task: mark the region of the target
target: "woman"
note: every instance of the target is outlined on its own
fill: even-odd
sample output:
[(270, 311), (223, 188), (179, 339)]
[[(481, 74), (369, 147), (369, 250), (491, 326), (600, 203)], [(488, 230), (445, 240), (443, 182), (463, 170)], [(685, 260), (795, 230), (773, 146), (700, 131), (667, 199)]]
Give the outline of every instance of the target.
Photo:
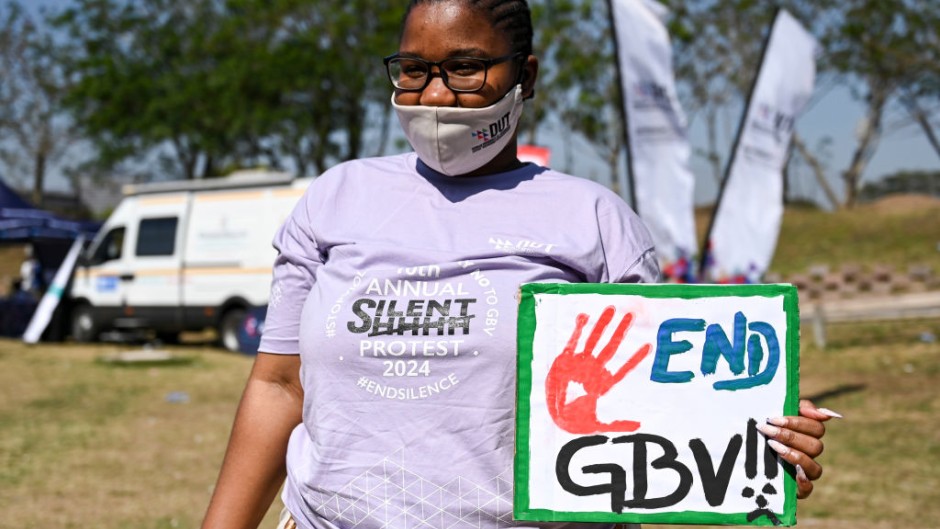
[[(398, 53), (385, 60), (394, 88), (393, 104), (415, 153), (343, 163), (317, 178), (276, 237), (277, 258), (265, 334), (237, 414), (230, 443), (203, 528), (257, 527), (282, 482), (287, 513), (281, 526), (303, 528), (452, 526), (511, 527), (511, 472), (513, 451), (515, 356), (515, 293), (520, 283), (539, 281), (588, 282), (655, 282), (659, 275), (649, 234), (631, 210), (609, 189), (517, 160), (516, 128), (525, 98), (531, 97), (538, 70), (528, 8), (524, 0), (412, 0), (404, 20)], [(806, 469), (798, 481), (800, 497), (808, 495), (822, 468), (812, 459), (821, 452), (824, 414), (806, 402), (799, 417), (791, 417), (766, 433), (781, 442), (783, 458)]]

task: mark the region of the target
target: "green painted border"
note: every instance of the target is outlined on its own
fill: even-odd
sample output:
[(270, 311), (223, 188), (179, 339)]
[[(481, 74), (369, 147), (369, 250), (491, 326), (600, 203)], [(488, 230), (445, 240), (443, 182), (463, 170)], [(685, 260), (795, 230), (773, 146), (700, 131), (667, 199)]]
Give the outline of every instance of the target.
[[(529, 508), (529, 491), (530, 401), (532, 386), (533, 341), (536, 328), (535, 294), (580, 294), (635, 295), (651, 298), (677, 298), (690, 299), (716, 297), (782, 297), (787, 321), (787, 387), (783, 413), (787, 415), (797, 415), (799, 410), (799, 313), (797, 291), (792, 284), (751, 285), (603, 284), (575, 284), (533, 283), (522, 285), (518, 317), (517, 346), (517, 404), (513, 515), (515, 520), (627, 523), (716, 524), (771, 526), (771, 522), (764, 517), (751, 523), (746, 520), (747, 513), (726, 514), (722, 513), (686, 511), (652, 513), (566, 512)], [(784, 478), (784, 513), (776, 513), (784, 526), (796, 525), (796, 485), (792, 467), (787, 469)]]
[(534, 293), (531, 288), (531, 284), (522, 285), (517, 324), (517, 393), (516, 432), (514, 470), (513, 518), (523, 520), (529, 515), (529, 492), (528, 488), (530, 435), (529, 426), (531, 413), (530, 402), (532, 387), (532, 379), (533, 343), (535, 331), (535, 304)]

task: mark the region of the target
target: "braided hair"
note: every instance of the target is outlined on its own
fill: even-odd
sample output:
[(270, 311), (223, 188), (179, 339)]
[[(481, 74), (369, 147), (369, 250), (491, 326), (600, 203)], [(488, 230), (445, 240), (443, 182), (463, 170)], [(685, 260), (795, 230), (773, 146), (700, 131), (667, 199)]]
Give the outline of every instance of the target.
[[(530, 11), (526, 0), (458, 0), (473, 9), (485, 14), (496, 28), (500, 29), (509, 37), (513, 51), (528, 55), (533, 54), (533, 32)], [(438, 3), (454, 0), (410, 0), (403, 19), (402, 27), (415, 6), (423, 4)]]

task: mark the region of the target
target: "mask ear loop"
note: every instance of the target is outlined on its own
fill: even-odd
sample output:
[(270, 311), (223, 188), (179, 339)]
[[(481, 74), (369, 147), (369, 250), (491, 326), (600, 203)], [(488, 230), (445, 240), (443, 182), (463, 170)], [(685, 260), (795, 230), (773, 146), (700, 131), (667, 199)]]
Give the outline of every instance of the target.
[[(524, 67), (528, 56), (524, 56), (520, 65), (520, 71), (519, 78), (517, 84), (522, 84), (524, 89), (524, 84), (527, 80), (529, 75), (528, 70)], [(531, 93), (523, 99), (526, 100), (533, 99), (535, 95), (535, 86), (533, 85)]]

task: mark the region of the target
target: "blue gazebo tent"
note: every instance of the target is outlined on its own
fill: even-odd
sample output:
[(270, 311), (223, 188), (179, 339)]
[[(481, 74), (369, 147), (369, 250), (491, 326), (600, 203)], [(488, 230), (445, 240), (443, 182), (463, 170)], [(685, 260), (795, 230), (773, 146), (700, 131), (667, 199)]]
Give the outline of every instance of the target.
[[(51, 212), (37, 208), (25, 201), (0, 179), (0, 244), (32, 244), (34, 257), (40, 262), (40, 271), (43, 284), (47, 286), (55, 271), (61, 264), (74, 240), (82, 235), (89, 242), (101, 226), (100, 222), (65, 220)], [(13, 291), (9, 299), (0, 299), (0, 335), (11, 336), (21, 336), (38, 300), (26, 298)], [(61, 337), (61, 325), (52, 325), (50, 337), (54, 339)]]
[(97, 222), (65, 220), (59, 217), (53, 213), (34, 207), (19, 196), (0, 179), (0, 241), (34, 242), (38, 240), (60, 240), (71, 241), (83, 234), (89, 241), (94, 235), (102, 223)]

